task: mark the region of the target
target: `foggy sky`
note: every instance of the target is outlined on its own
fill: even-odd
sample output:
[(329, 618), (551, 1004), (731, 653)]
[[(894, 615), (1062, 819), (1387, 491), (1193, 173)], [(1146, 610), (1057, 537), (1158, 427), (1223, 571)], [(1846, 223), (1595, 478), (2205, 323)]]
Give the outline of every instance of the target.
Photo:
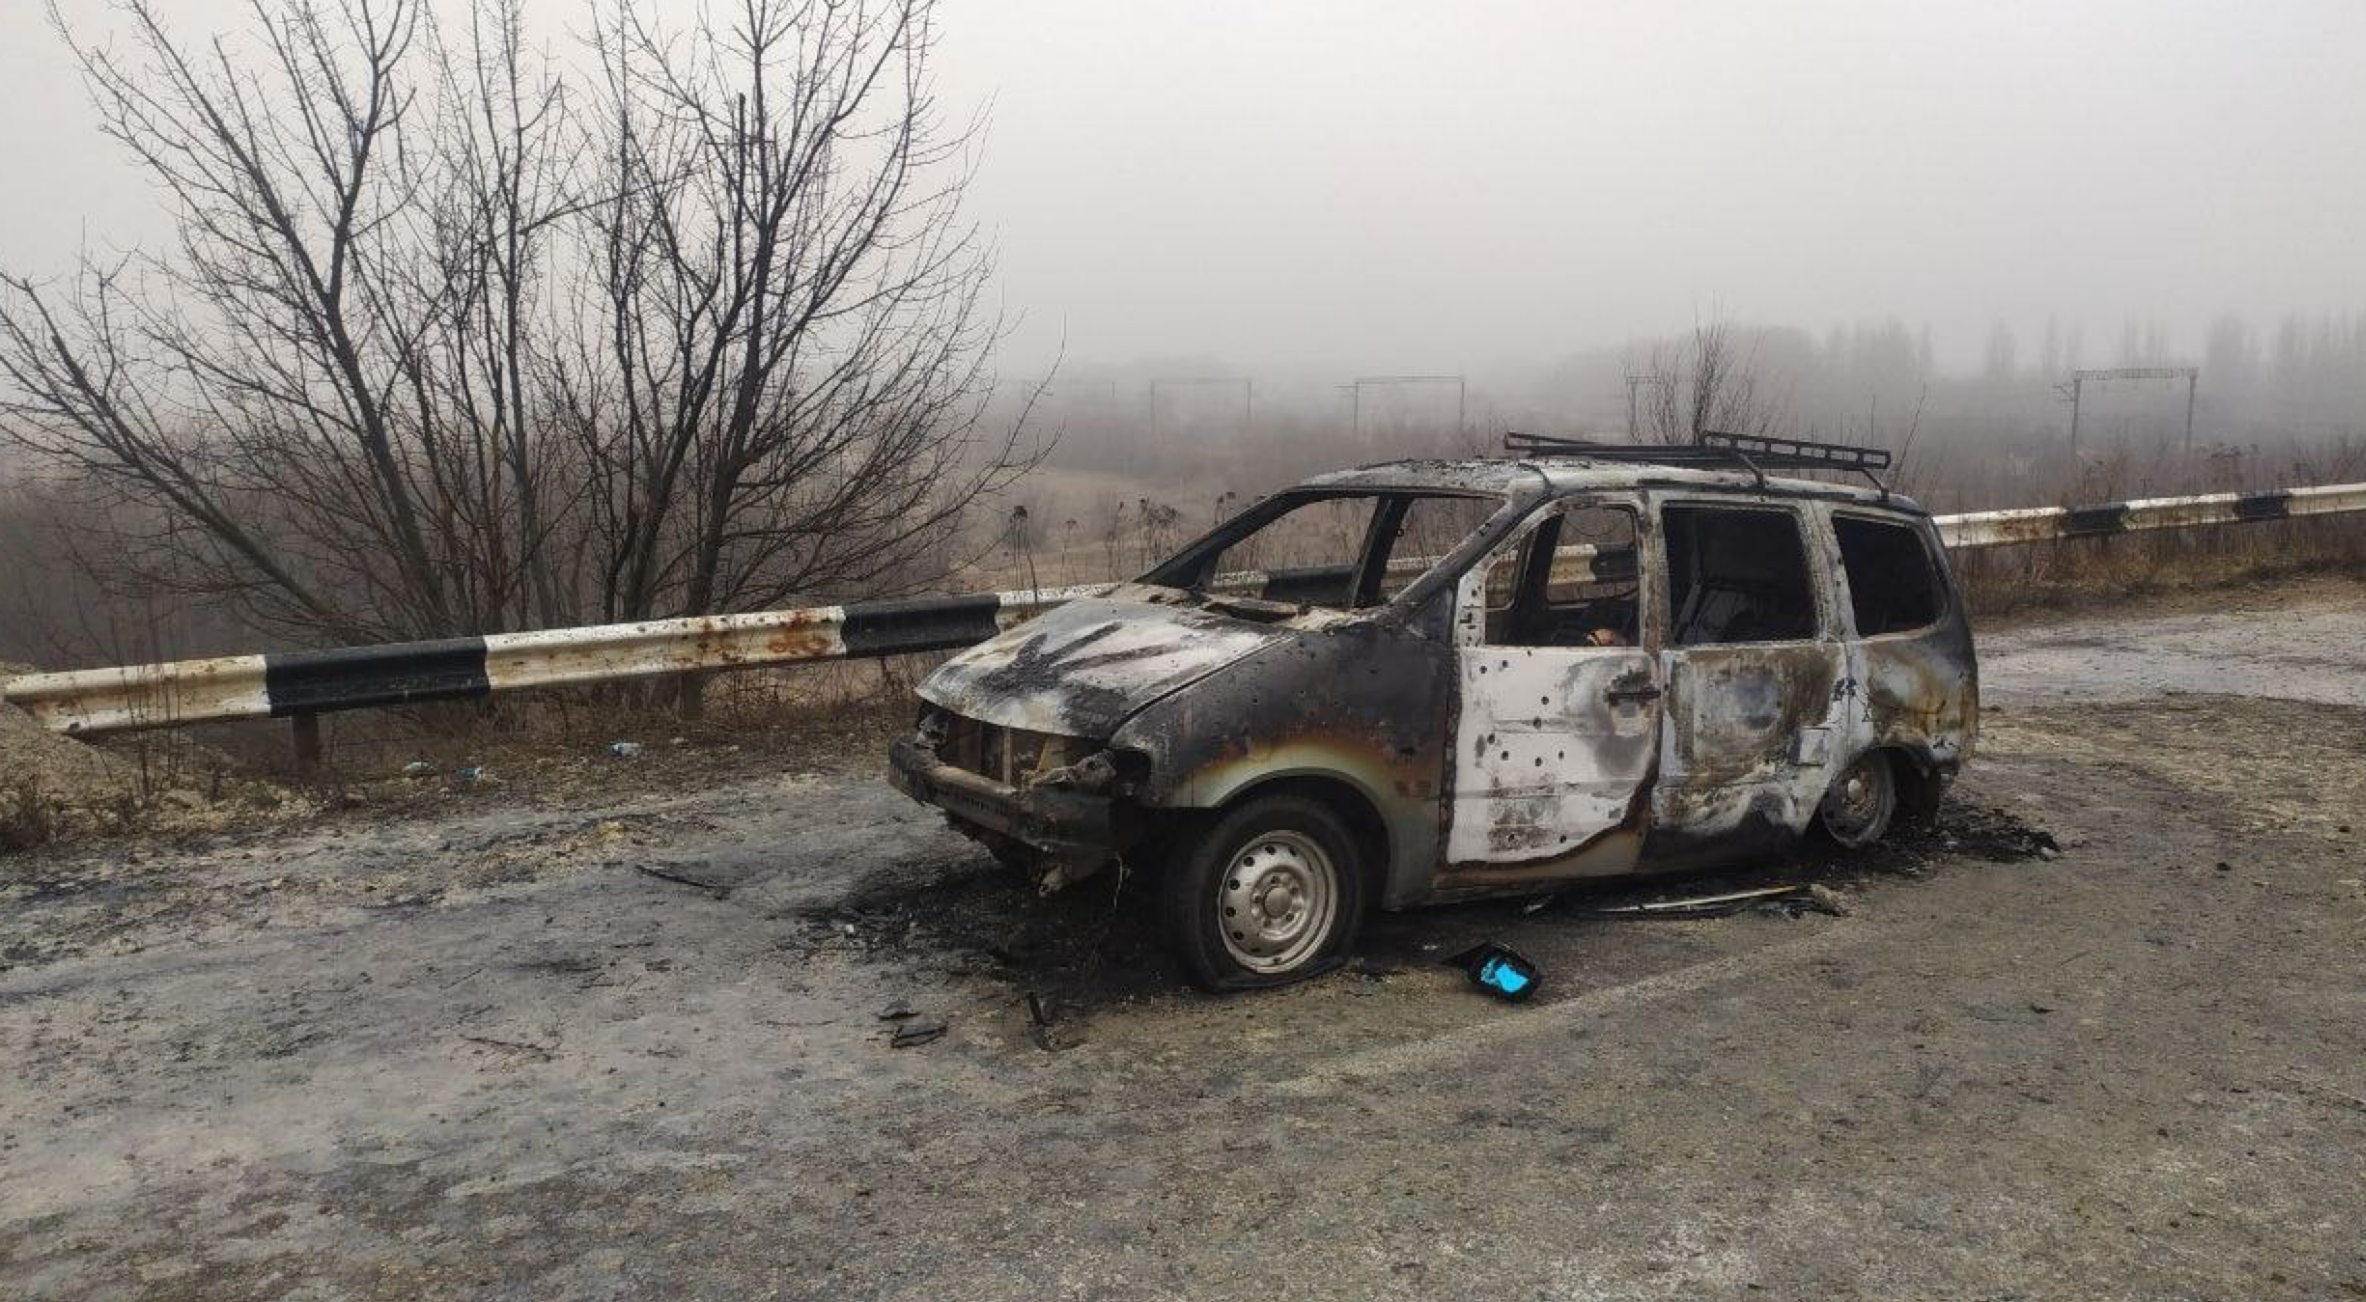
[[(953, 0), (939, 72), (948, 110), (993, 105), (970, 211), (998, 244), (1004, 307), (1023, 318), (1004, 360), (1023, 367), (1065, 341), (1072, 362), (1210, 355), (1249, 369), (1445, 370), (1533, 360), (1683, 327), (1709, 313), (1813, 329), (1888, 315), (1931, 328), (1944, 364), (1972, 365), (1993, 320), (2013, 322), (2028, 353), (2050, 313), (2085, 330), (2089, 365), (2109, 362), (2125, 320), (2160, 322), (2189, 351), (2209, 315), (2366, 310), (2366, 5), (2348, 1), (1908, 4), (1900, 0), (1407, 3), (1375, 0)], [(0, 20), (0, 266), (61, 271), (80, 243), (155, 241), (168, 228), (154, 194), (94, 130), (77, 81), (33, 0), (3, 0)], [(238, 13), (241, 0), (174, 0), (178, 24), (194, 31)], [(581, 4), (549, 0), (552, 16), (572, 20)]]

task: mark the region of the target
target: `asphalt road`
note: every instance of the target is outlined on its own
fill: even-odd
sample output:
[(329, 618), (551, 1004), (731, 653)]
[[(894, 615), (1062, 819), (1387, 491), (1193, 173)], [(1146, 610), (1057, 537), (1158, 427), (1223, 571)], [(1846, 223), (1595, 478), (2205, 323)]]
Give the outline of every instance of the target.
[[(193, 841), (97, 843), (0, 862), (0, 1290), (8, 1298), (1865, 1298), (2333, 1298), (2366, 1296), (2366, 1024), (2366, 586), (2322, 582), (1985, 635), (1985, 745), (1940, 834), (1862, 862), (1773, 862), (1720, 883), (1817, 879), (1839, 889), (1848, 914), (1638, 923), (1588, 917), (1589, 896), (1531, 915), (1501, 904), (1382, 919), (1353, 968), (1273, 995), (1214, 999), (1183, 991), (1155, 953), (1141, 901), (1098, 885), (1040, 903), (861, 769), (784, 776), (747, 761), (674, 761), (631, 796), (458, 794), (395, 818), (354, 815)], [(1493, 1004), (1434, 960), (1482, 936), (1518, 944), (1548, 971), (1536, 1004)], [(901, 1007), (947, 1026), (942, 1039), (898, 1050), (880, 1013)]]

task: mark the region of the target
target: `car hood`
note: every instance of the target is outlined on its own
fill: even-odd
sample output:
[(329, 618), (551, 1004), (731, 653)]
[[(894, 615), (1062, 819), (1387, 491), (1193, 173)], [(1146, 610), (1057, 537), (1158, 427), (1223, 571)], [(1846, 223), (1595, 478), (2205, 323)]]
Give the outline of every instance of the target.
[(954, 713), (1000, 726), (1103, 740), (1136, 711), (1214, 671), (1294, 635), (1290, 625), (1268, 625), (1150, 598), (1163, 590), (1133, 588), (1109, 597), (1075, 599), (958, 655), (929, 676), (918, 689), (923, 700)]

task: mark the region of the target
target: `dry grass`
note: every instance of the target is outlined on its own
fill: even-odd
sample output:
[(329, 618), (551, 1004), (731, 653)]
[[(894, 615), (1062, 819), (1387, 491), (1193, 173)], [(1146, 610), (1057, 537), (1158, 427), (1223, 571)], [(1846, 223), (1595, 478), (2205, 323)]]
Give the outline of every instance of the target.
[(488, 782), (507, 783), (533, 773), (547, 779), (571, 766), (610, 769), (618, 742), (651, 760), (675, 753), (726, 756), (799, 767), (829, 767), (850, 757), (883, 755), (887, 738), (911, 725), (913, 685), (937, 658), (905, 657), (718, 674), (707, 678), (696, 718), (677, 711), (672, 680), (654, 680), (608, 688), (519, 692), (470, 703), (325, 715), (322, 719), (323, 767), (312, 774), (296, 772), (287, 725), (261, 722), (204, 728), (207, 743), (251, 771), (271, 772), (284, 782), (318, 789), (333, 803), (373, 800), (372, 784), (401, 779), (412, 765), (440, 781), (474, 769)]
[(2166, 530), (2103, 538), (2079, 539), (1965, 551), (1953, 558), (1974, 616), (1997, 616), (2050, 607), (2098, 605), (2158, 593), (2276, 580), (2321, 573), (2366, 574), (2366, 517), (2332, 517), (2188, 530)]

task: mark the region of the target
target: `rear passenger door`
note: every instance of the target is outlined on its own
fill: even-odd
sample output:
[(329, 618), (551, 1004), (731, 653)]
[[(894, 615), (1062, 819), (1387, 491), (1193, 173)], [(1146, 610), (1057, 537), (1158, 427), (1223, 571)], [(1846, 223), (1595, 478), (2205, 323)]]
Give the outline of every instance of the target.
[(1847, 676), (1828, 583), (1819, 565), (1808, 513), (1793, 504), (1674, 499), (1659, 507), (1666, 593), (1665, 671), (1669, 694), (1655, 811), (1653, 854), (1674, 861), (1728, 857), (1806, 827), (1828, 784)]
[(1849, 645), (1853, 708), (1851, 745), (1897, 747), (1939, 766), (1959, 762), (1972, 744), (1977, 718), (1977, 688), (1971, 631), (1949, 579), (1937, 538), (1928, 521), (1858, 509), (1834, 508), (1830, 517), (1848, 597), (1845, 603), (1855, 635)]

